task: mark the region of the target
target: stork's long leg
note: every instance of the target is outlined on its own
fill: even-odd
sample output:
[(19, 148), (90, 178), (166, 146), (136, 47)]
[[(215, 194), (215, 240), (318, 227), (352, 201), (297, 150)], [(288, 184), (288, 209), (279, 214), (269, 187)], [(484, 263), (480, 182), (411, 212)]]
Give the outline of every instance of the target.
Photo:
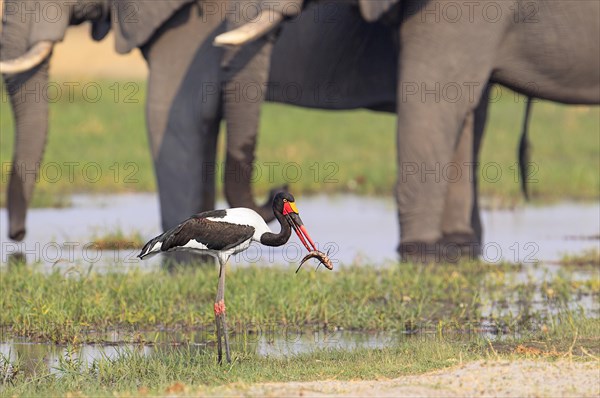
[(217, 337), (218, 360), (219, 365), (220, 364), (222, 363), (222, 332), (220, 323), (219, 316), (217, 313), (217, 302), (215, 302), (215, 318)]
[(224, 339), (225, 345), (226, 359), (228, 363), (231, 363), (230, 350), (229, 342), (228, 337), (228, 332), (226, 320), (226, 316), (225, 312), (223, 312), (222, 317), (222, 331)]
[(222, 364), (222, 340), (225, 339), (225, 345), (226, 359), (229, 364), (231, 361), (229, 344), (227, 330), (225, 308), (224, 298), (225, 286), (225, 263), (223, 260), (220, 264), (219, 277), (217, 293), (214, 307), (217, 332), (218, 356), (218, 362)]

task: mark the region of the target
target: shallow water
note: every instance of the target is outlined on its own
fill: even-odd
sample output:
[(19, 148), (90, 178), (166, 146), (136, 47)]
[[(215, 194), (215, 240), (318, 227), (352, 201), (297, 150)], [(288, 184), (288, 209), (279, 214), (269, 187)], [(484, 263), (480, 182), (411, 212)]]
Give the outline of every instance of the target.
[[(13, 339), (0, 343), (0, 355), (12, 363), (20, 363), (25, 373), (31, 375), (40, 371), (39, 366), (45, 366), (53, 373), (60, 374), (64, 372), (60, 361), (65, 359), (76, 360), (88, 368), (95, 361), (106, 359), (115, 360), (134, 351), (144, 356), (158, 355), (177, 350), (189, 350), (193, 353), (216, 352), (214, 329), (207, 328), (202, 330), (192, 331), (130, 332), (116, 331), (95, 336), (101, 338), (101, 343), (68, 346), (45, 343), (32, 343), (25, 340)], [(455, 331), (449, 332), (422, 331), (418, 333), (395, 332), (352, 332), (340, 330), (328, 331), (321, 329), (308, 330), (292, 326), (272, 325), (265, 325), (261, 328), (254, 324), (247, 327), (236, 325), (230, 325), (230, 343), (233, 354), (254, 354), (259, 356), (281, 358), (322, 350), (369, 348), (373, 349), (393, 346), (407, 339), (427, 339), (427, 341), (441, 341), (445, 339), (460, 340), (466, 343), (483, 338), (502, 338), (484, 328), (459, 333)]]
[[(27, 237), (24, 242), (17, 243), (7, 240), (7, 220), (6, 209), (0, 210), (0, 234), (2, 241), (0, 261), (6, 263), (11, 253), (24, 252), (28, 261), (67, 268), (75, 264), (84, 265), (94, 264), (94, 269), (140, 266), (151, 269), (161, 264), (160, 256), (141, 262), (135, 257), (139, 250), (105, 251), (93, 250), (91, 237), (119, 229), (125, 233), (138, 232), (147, 240), (160, 232), (158, 199), (155, 194), (128, 194), (124, 195), (78, 195), (73, 197), (73, 207), (61, 209), (31, 209), (28, 216)], [(558, 261), (565, 253), (579, 253), (584, 249), (599, 248), (600, 222), (600, 204), (564, 203), (540, 207), (527, 206), (513, 210), (486, 210), (482, 212), (485, 244), (483, 250), (483, 259), (493, 263), (502, 260), (527, 263)], [(390, 199), (350, 196), (318, 196), (299, 198), (298, 204), (303, 220), (312, 236), (321, 250), (328, 251), (336, 264), (363, 263), (384, 264), (397, 259), (395, 250), (399, 236), (394, 202)], [(305, 250), (294, 235), (289, 243), (281, 248), (269, 248), (254, 244), (249, 250), (230, 259), (230, 264), (240, 266), (250, 264), (297, 264), (303, 256)]]
[[(176, 332), (141, 333), (131, 334), (116, 332), (104, 335), (103, 343), (81, 345), (76, 347), (12, 340), (0, 344), (0, 354), (14, 363), (18, 360), (24, 367), (26, 373), (33, 374), (37, 366), (46, 366), (54, 373), (62, 373), (60, 359), (71, 358), (89, 366), (95, 361), (102, 359), (116, 359), (133, 351), (146, 356), (154, 355), (180, 349), (188, 349), (193, 352), (216, 351), (214, 341), (214, 330), (208, 329), (192, 332)], [(324, 349), (384, 348), (399, 338), (389, 333), (354, 333), (339, 331), (326, 332), (322, 330), (313, 332), (290, 327), (277, 327), (277, 325), (266, 325), (263, 330), (250, 334), (242, 330), (230, 336), (230, 342), (233, 353), (251, 353), (261, 356), (279, 357), (288, 356)], [(127, 342), (141, 337), (145, 340), (144, 344)]]
[[(529, 335), (529, 329), (523, 335), (518, 325), (512, 325), (509, 330), (504, 323), (485, 318), (480, 324), (462, 325), (460, 330), (453, 324), (444, 325), (441, 329), (428, 326), (405, 330), (385, 332), (347, 331), (340, 329), (329, 329), (273, 323), (261, 324), (229, 323), (231, 349), (234, 355), (252, 355), (279, 358), (323, 350), (344, 350), (349, 351), (361, 348), (376, 349), (394, 347), (408, 340), (414, 341), (418, 339), (434, 344), (442, 342), (481, 343), (487, 341), (504, 341)], [(199, 354), (216, 352), (214, 324), (207, 327), (190, 330), (171, 330), (145, 331), (120, 329), (107, 331), (84, 331), (78, 335), (78, 341), (87, 341), (91, 343), (70, 345), (36, 342), (2, 333), (0, 340), (0, 375), (9, 367), (19, 363), (19, 369), (28, 376), (38, 374), (44, 367), (52, 373), (60, 375), (71, 369), (69, 363), (78, 365), (77, 370), (89, 368), (96, 362), (102, 360), (117, 360), (133, 353), (146, 357), (164, 355), (182, 349), (184, 353)], [(584, 301), (576, 300), (571, 306), (584, 306), (587, 316), (599, 317), (599, 304), (592, 296), (585, 296)], [(524, 310), (512, 301), (508, 306), (500, 311), (492, 307), (482, 309), (482, 313), (497, 314), (503, 311), (512, 311), (513, 316)], [(553, 308), (547, 304), (532, 302), (530, 310), (544, 307), (549, 312), (557, 312), (565, 307)]]

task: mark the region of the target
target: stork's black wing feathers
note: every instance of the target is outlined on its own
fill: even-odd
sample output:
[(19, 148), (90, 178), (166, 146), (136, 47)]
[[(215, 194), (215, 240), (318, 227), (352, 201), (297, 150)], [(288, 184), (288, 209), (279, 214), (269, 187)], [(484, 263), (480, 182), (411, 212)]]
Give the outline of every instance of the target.
[(225, 210), (209, 210), (211, 211), (207, 211), (194, 215), (193, 218), (209, 218), (207, 217), (214, 218), (223, 218), (227, 215), (227, 211)]
[(208, 249), (221, 251), (230, 249), (251, 238), (255, 231), (254, 227), (247, 225), (242, 225), (224, 222), (207, 220), (206, 217), (214, 217), (214, 215), (207, 215), (208, 212), (199, 214), (190, 218), (171, 230), (164, 234), (165, 238), (161, 246), (161, 250), (166, 251), (170, 249), (186, 245), (189, 241), (193, 239), (207, 246)]

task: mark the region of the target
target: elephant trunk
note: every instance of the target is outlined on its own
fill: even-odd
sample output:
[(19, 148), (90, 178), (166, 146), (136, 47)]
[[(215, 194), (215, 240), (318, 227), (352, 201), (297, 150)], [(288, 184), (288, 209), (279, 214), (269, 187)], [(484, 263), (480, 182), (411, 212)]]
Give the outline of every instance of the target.
[[(46, 142), (48, 123), (48, 101), (42, 94), (48, 82), (49, 62), (47, 57), (39, 64), (24, 72), (12, 75), (3, 75), (13, 109), (15, 124), (15, 135), (13, 159), (9, 180), (7, 198), (7, 204), (9, 219), (9, 238), (18, 241), (25, 237), (25, 221), (28, 206), (31, 200)], [(16, 18), (12, 18), (5, 21), (0, 42), (0, 60), (5, 61), (20, 57), (29, 50), (27, 39), (28, 26)]]

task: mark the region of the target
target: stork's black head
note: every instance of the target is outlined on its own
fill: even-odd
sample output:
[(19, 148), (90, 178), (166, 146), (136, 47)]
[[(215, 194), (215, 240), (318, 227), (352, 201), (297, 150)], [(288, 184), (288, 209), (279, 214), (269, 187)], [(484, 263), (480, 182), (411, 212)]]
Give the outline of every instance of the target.
[(273, 210), (281, 214), (285, 215), (291, 212), (295, 212), (297, 214), (298, 212), (295, 206), (295, 198), (289, 192), (280, 192), (276, 194), (273, 200)]
[[(275, 195), (273, 202), (273, 209), (275, 214), (282, 215), (293, 229), (309, 252), (316, 249), (316, 247), (299, 216), (293, 195), (287, 192), (280, 192)], [(313, 247), (309, 246), (309, 242)]]

